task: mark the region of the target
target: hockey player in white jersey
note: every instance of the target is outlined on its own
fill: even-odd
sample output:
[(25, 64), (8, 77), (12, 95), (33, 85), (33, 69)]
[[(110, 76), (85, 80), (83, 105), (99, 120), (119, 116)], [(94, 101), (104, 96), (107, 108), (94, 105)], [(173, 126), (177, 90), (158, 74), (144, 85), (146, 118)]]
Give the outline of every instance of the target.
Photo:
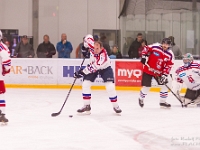
[(4, 83), (3, 75), (4, 76), (10, 72), (11, 61), (10, 56), (10, 52), (8, 48), (2, 41), (2, 36), (3, 38), (2, 33), (0, 29), (0, 62), (2, 66), (1, 68), (0, 66), (0, 73), (1, 71), (0, 76), (0, 122), (4, 122), (4, 123), (8, 122), (8, 120), (5, 116), (5, 112), (6, 102), (4, 96), (4, 94), (6, 91)]
[(116, 113), (120, 113), (122, 112), (118, 105), (117, 100), (117, 96), (115, 88), (114, 79), (113, 69), (111, 67), (111, 62), (108, 56), (106, 51), (103, 47), (102, 43), (99, 41), (94, 41), (93, 36), (91, 35), (87, 35), (84, 40), (84, 45), (82, 48), (82, 52), (85, 58), (86, 57), (90, 57), (88, 65), (83, 69), (81, 69), (73, 74), (75, 78), (79, 78), (83, 77), (82, 92), (84, 106), (76, 111), (80, 113), (87, 112), (85, 113), (90, 113), (91, 107), (90, 105), (91, 101), (91, 83), (94, 82), (99, 73), (105, 83), (106, 89), (110, 100), (113, 106), (113, 108)]
[[(193, 105), (200, 103), (200, 68), (200, 64), (193, 62), (193, 58), (192, 54), (188, 53), (183, 56), (183, 65), (179, 67), (176, 71), (175, 81), (172, 86), (172, 90), (178, 95), (180, 99), (183, 103), (186, 106), (190, 104)], [(180, 91), (184, 82), (187, 88), (185, 96), (183, 97), (180, 96)]]

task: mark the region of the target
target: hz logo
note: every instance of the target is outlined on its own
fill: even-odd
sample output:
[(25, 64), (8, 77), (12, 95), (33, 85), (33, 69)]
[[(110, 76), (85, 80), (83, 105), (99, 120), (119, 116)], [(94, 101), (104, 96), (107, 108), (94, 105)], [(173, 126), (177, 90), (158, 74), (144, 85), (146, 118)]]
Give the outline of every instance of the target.
[[(75, 72), (79, 70), (80, 66), (63, 66), (63, 77), (73, 77)], [(82, 69), (86, 67), (84, 66), (82, 66)]]

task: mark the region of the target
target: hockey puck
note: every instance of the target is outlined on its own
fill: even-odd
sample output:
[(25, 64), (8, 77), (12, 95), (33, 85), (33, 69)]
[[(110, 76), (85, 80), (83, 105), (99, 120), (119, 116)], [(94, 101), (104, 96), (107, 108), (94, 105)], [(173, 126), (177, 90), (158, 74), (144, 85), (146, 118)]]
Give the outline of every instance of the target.
[(74, 117), (72, 116), (74, 115), (69, 115), (70, 118)]

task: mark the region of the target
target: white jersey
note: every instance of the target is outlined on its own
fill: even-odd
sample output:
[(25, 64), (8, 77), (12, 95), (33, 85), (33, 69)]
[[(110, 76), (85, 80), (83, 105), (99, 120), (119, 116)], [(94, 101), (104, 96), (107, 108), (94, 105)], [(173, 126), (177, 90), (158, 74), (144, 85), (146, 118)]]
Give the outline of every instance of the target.
[(196, 90), (200, 89), (200, 64), (196, 63), (193, 62), (189, 67), (185, 67), (183, 66), (179, 67), (176, 71), (176, 78), (177, 82), (181, 83), (185, 83), (186, 87), (192, 90)]
[(90, 53), (90, 55), (89, 64), (84, 68), (83, 72), (86, 74), (93, 73), (99, 70), (102, 70), (107, 68), (112, 65), (111, 64), (110, 58), (109, 58), (105, 49), (101, 49), (103, 50), (98, 54), (94, 54), (91, 50)]
[[(11, 65), (10, 52), (7, 46), (2, 42), (0, 42), (0, 62), (3, 67), (6, 67), (4, 68), (8, 71), (10, 69)], [(2, 81), (2, 67), (0, 67), (0, 78)]]

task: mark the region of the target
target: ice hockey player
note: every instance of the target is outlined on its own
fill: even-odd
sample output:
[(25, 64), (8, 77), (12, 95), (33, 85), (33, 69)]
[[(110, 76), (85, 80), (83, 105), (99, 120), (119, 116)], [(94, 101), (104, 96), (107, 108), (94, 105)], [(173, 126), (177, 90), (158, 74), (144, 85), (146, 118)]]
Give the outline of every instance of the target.
[(0, 60), (2, 67), (0, 67), (0, 71), (2, 72), (0, 75), (0, 122), (4, 123), (8, 122), (8, 120), (5, 116), (5, 112), (6, 102), (4, 96), (4, 94), (6, 91), (4, 83), (3, 75), (4, 76), (10, 72), (11, 63), (10, 54), (8, 47), (2, 42), (3, 36), (1, 30), (0, 31)]
[(84, 106), (80, 109), (77, 110), (78, 113), (81, 113), (86, 112), (86, 114), (89, 114), (91, 109), (90, 102), (91, 104), (91, 83), (94, 82), (99, 73), (105, 83), (105, 86), (110, 100), (113, 106), (114, 111), (117, 113), (121, 113), (122, 111), (119, 107), (117, 101), (117, 96), (115, 88), (113, 71), (111, 67), (111, 62), (108, 56), (106, 51), (103, 47), (102, 43), (99, 41), (94, 41), (93, 36), (91, 35), (87, 35), (84, 40), (84, 45), (82, 48), (82, 52), (84, 56), (88, 58), (90, 54), (90, 56), (88, 65), (83, 69), (79, 68), (81, 69), (73, 74), (75, 78), (79, 78), (83, 77), (82, 89), (82, 93)]
[(174, 57), (173, 53), (170, 49), (171, 41), (169, 38), (164, 38), (161, 43), (161, 44), (158, 43), (147, 46), (145, 46), (143, 51), (142, 52), (142, 57), (141, 61), (144, 65), (142, 79), (142, 89), (140, 90), (139, 103), (139, 104), (142, 108), (144, 105), (144, 100), (151, 86), (152, 77), (153, 78), (155, 78), (158, 83), (161, 87), (160, 94), (160, 106), (165, 108), (169, 108), (172, 106), (166, 102), (166, 100), (168, 96), (168, 90), (166, 86), (164, 85), (168, 82), (167, 79), (169, 74), (172, 66)]
[[(200, 103), (200, 68), (200, 64), (193, 62), (193, 58), (192, 54), (188, 53), (183, 56), (183, 65), (179, 67), (176, 71), (175, 81), (172, 86), (173, 86), (172, 90), (174, 91), (183, 103), (186, 106), (190, 104), (190, 105), (194, 106), (199, 103)], [(185, 96), (181, 97), (180, 94), (183, 82), (185, 84), (187, 88)]]

